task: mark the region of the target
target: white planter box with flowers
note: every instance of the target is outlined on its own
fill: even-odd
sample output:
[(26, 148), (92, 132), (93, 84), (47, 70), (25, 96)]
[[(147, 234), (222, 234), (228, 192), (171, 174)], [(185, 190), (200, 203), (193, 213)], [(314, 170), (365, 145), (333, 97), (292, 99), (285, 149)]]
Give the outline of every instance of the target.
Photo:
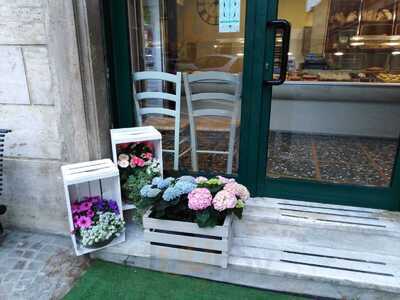
[(76, 255), (81, 255), (101, 249), (105, 247), (115, 245), (125, 241), (125, 224), (123, 219), (119, 177), (119, 173), (117, 168), (110, 159), (101, 160), (67, 165), (61, 167), (68, 212), (69, 226), (71, 236)]
[(142, 201), (141, 206), (147, 205), (152, 207), (143, 216), (144, 238), (150, 245), (150, 252), (152, 256), (163, 259), (170, 259), (215, 265), (226, 268), (228, 263), (228, 256), (232, 231), (231, 225), (234, 215), (241, 218), (244, 206), (250, 195), (246, 187), (237, 183), (232, 179), (227, 179), (220, 176), (216, 178), (209, 179), (202, 177), (194, 178), (190, 176), (184, 176), (178, 179), (170, 178), (154, 178), (151, 184), (144, 186), (141, 190)]
[(154, 176), (162, 176), (163, 171), (162, 158), (162, 145), (160, 132), (150, 125), (146, 127), (140, 127), (117, 129), (111, 129), (111, 137), (113, 160), (120, 172), (120, 177), (123, 205), (123, 210), (134, 209), (138, 201), (140, 201), (140, 188), (151, 181)]

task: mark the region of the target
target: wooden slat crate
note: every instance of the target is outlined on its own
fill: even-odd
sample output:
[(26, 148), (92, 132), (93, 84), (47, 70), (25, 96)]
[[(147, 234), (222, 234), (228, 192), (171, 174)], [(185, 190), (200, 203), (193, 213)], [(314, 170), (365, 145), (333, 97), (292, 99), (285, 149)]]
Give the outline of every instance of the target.
[[(118, 160), (117, 145), (122, 144), (140, 142), (151, 142), (154, 147), (154, 157), (159, 161), (160, 165), (161, 174), (163, 173), (162, 146), (161, 136), (160, 132), (156, 130), (153, 126), (147, 126), (143, 127), (126, 128), (118, 129), (111, 129), (111, 137), (113, 160), (116, 165), (117, 165)], [(136, 205), (123, 203), (123, 209), (125, 210), (134, 209)]]
[(151, 210), (146, 212), (143, 218), (144, 234), (144, 238), (146, 242), (150, 243), (150, 254), (155, 257), (163, 259), (169, 259), (186, 261), (214, 265), (220, 266), (226, 269), (228, 262), (228, 257), (232, 229), (231, 231), (232, 216), (227, 216), (222, 226), (217, 226), (213, 228), (199, 228), (196, 223), (164, 220), (157, 219), (150, 217)]
[(110, 159), (101, 160), (67, 165), (61, 167), (64, 182), (64, 186), (68, 212), (69, 224), (70, 232), (76, 255), (81, 255), (95, 251), (100, 249), (118, 244), (125, 241), (125, 234), (124, 232), (118, 237), (114, 239), (111, 243), (104, 247), (93, 249), (89, 249), (82, 246), (76, 238), (75, 234), (72, 233), (74, 229), (71, 206), (72, 202), (82, 200), (86, 197), (97, 196), (101, 196), (105, 199), (109, 200), (111, 199), (117, 202), (120, 212), (120, 216), (123, 217), (122, 210), (122, 205), (120, 188), (119, 173), (118, 169)]

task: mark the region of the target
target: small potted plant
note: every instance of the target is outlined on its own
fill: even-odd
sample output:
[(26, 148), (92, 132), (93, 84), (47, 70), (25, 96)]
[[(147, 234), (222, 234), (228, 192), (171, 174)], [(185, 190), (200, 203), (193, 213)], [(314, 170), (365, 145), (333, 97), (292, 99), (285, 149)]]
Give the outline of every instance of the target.
[(150, 142), (135, 142), (131, 143), (117, 144), (117, 163), (120, 173), (120, 177), (122, 189), (122, 197), (125, 202), (135, 204), (140, 201), (140, 189), (145, 185), (151, 182), (153, 177), (160, 176), (161, 172), (159, 160), (154, 157), (154, 145)]
[(238, 183), (233, 179), (228, 179), (221, 176), (209, 179), (202, 177), (183, 176), (177, 179), (171, 178), (163, 179), (159, 177), (154, 178), (151, 184), (145, 185), (140, 192), (142, 198), (138, 206), (145, 207), (151, 207), (144, 216), (143, 222), (145, 231), (145, 239), (150, 242), (151, 254), (163, 258), (170, 258), (219, 265), (226, 268), (227, 263), (231, 230), (232, 215), (236, 215), (240, 220), (246, 203), (250, 197), (250, 193), (246, 187)]
[(125, 224), (120, 215), (120, 211), (117, 202), (112, 200), (106, 200), (99, 196), (93, 197), (86, 197), (80, 202), (76, 201), (71, 204), (74, 229), (74, 234), (79, 244), (85, 248), (92, 249), (104, 247), (109, 244), (124, 231)]

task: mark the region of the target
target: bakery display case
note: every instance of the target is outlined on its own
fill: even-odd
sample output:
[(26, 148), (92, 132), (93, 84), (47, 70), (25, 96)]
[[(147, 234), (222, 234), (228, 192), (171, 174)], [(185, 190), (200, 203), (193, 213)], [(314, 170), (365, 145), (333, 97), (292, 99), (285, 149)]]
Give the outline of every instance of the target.
[[(297, 45), (299, 40), (291, 39), (292, 57), (297, 63), (296, 67), (289, 70), (288, 81), (341, 82), (364, 83), (400, 83), (400, 0), (322, 0), (306, 14), (303, 28), (311, 28), (311, 34), (307, 41), (303, 37), (302, 45)], [(294, 23), (298, 20), (288, 13), (281, 15)], [(301, 52), (295, 50), (300, 47), (307, 50)], [(294, 31), (299, 30), (294, 24)], [(307, 47), (303, 45), (312, 45)]]

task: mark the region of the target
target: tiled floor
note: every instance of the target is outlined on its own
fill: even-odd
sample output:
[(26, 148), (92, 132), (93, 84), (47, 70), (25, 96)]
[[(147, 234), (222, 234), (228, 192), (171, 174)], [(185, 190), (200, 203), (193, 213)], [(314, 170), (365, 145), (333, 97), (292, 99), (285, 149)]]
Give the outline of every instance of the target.
[(272, 133), (269, 145), (268, 176), (273, 177), (285, 177), (312, 180), (335, 183), (353, 184), (367, 186), (388, 186), (390, 182), (397, 149), (397, 140), (393, 139), (373, 138), (346, 136), (307, 135), (303, 134), (280, 133)]
[(61, 299), (69, 290), (76, 280), (89, 265), (89, 260), (85, 257), (76, 257), (73, 251), (72, 244), (70, 238), (58, 236), (24, 232), (15, 230), (8, 231), (4, 241), (0, 246), (0, 300), (25, 300), (32, 299), (36, 300)]
[[(390, 184), (397, 147), (397, 140), (393, 139), (346, 136), (334, 136), (271, 132), (269, 143), (267, 175), (274, 178), (293, 178), (333, 183), (362, 185), (367, 186), (386, 186)], [(224, 173), (226, 169), (226, 156), (201, 154), (198, 159), (200, 171), (219, 173)], [(220, 132), (200, 132), (199, 139), (201, 148), (206, 148), (218, 150), (227, 150), (227, 134)], [(181, 158), (180, 170), (191, 170), (191, 161), (189, 152)], [(166, 132), (163, 136), (163, 145), (170, 148), (172, 144), (171, 135)], [(166, 170), (171, 169), (172, 155), (166, 154), (164, 160)], [(238, 170), (235, 158), (234, 163), (234, 170)], [(183, 149), (187, 148), (188, 144), (184, 144)]]

